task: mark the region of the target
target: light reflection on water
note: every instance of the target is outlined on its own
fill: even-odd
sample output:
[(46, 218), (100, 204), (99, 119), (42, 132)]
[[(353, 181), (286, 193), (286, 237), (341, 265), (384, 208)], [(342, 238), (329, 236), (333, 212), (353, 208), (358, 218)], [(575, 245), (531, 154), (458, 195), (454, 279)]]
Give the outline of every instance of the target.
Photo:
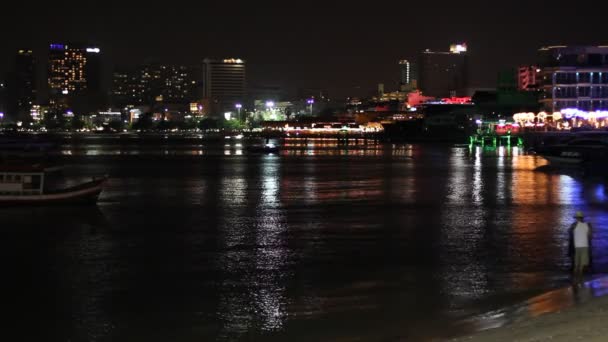
[[(254, 140), (243, 143), (230, 140), (229, 143), (220, 144), (212, 142), (201, 144), (146, 144), (142, 145), (135, 142), (131, 142), (119, 144), (111, 144), (93, 143), (89, 141), (82, 141), (77, 143), (61, 144), (58, 150), (50, 151), (52, 155), (91, 157), (150, 156), (190, 156), (213, 155), (223, 155), (228, 156), (235, 155), (260, 154), (254, 152), (250, 153), (246, 152), (246, 147), (259, 145), (263, 140)], [(285, 142), (273, 141), (280, 146), (282, 155), (299, 156), (400, 156), (406, 158), (412, 158), (413, 145), (382, 145), (374, 142), (343, 145), (335, 139), (318, 139), (306, 144), (299, 142), (292, 142), (288, 140)]]
[[(119, 148), (102, 145), (91, 150), (70, 147), (70, 152), (84, 151), (93, 158), (74, 163), (73, 175), (112, 175), (99, 207), (102, 217), (90, 218), (86, 211), (70, 210), (58, 216), (53, 209), (40, 208), (37, 215), (26, 215), (19, 209), (4, 212), (4, 251), (41, 279), (39, 286), (25, 283), (15, 287), (17, 296), (33, 290), (58, 296), (57, 303), (71, 301), (73, 310), (47, 304), (47, 315), (59, 310), (57, 336), (67, 339), (83, 336), (90, 330), (96, 338), (113, 337), (172, 339), (246, 339), (306, 337), (311, 339), (388, 338), (424, 339), (464, 316), (498, 308), (567, 283), (569, 262), (565, 253), (567, 229), (576, 210), (584, 210), (598, 230), (593, 247), (596, 273), (608, 273), (608, 224), (606, 187), (599, 182), (537, 170), (547, 164), (544, 160), (515, 149), (458, 148), (409, 145), (380, 145), (358, 150), (329, 147), (286, 150), (277, 155), (247, 154), (244, 144), (221, 144), (217, 150), (196, 146)], [(117, 151), (123, 156), (140, 154), (202, 155), (201, 159), (94, 159)], [(69, 276), (44, 276), (48, 265), (55, 270), (68, 270)], [(45, 256), (46, 264), (29, 261), (34, 248)], [(39, 231), (49, 224), (62, 226), (61, 234)], [(16, 303), (7, 303), (7, 310), (22, 311)], [(26, 241), (37, 240), (35, 247)]]

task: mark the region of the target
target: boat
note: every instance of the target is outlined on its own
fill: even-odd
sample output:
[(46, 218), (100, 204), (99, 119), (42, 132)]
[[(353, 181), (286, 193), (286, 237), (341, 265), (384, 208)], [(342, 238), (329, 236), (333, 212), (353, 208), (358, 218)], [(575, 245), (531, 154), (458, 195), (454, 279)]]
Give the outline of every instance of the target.
[(279, 151), (279, 147), (271, 143), (267, 143), (269, 144), (261, 145), (257, 145), (249, 146), (247, 147), (247, 151), (255, 153), (278, 153)]
[(107, 181), (108, 177), (104, 176), (99, 178), (94, 178), (90, 181), (71, 187), (55, 189), (48, 189), (46, 178), (48, 173), (53, 172), (57, 168), (46, 167), (40, 164), (30, 165), (8, 164), (0, 164), (0, 206), (15, 205), (44, 205), (67, 204), (95, 204)]
[(608, 143), (598, 139), (586, 138), (575, 139), (563, 144), (558, 144), (546, 147), (543, 149), (536, 151), (536, 153), (547, 160), (551, 164), (557, 166), (575, 166), (598, 165), (608, 162)]

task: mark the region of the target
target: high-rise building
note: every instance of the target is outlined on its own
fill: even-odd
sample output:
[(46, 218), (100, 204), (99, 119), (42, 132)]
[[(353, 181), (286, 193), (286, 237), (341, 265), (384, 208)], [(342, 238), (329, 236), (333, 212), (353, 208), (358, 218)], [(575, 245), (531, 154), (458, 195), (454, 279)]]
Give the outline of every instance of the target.
[(418, 87), (425, 96), (442, 97), (466, 96), (468, 84), (468, 67), (467, 48), (466, 44), (452, 44), (449, 52), (438, 52), (427, 50), (420, 53), (418, 67)]
[(552, 46), (540, 48), (539, 53), (539, 81), (542, 92), (540, 100), (545, 110), (555, 112), (563, 109), (572, 108), (585, 111), (608, 110), (608, 46)]
[(400, 71), (400, 81), (401, 85), (407, 85), (411, 83), (412, 79), (412, 67), (411, 63), (407, 60), (401, 60), (399, 61)]
[(131, 95), (130, 91), (131, 85), (131, 77), (133, 73), (126, 70), (116, 69), (112, 74), (112, 88), (111, 86), (112, 104), (114, 105), (118, 105), (122, 106), (128, 103), (130, 99)]
[(197, 83), (196, 80), (195, 70), (189, 67), (177, 65), (162, 66), (163, 87), (162, 88), (161, 94), (165, 102), (178, 103), (188, 103), (194, 100), (194, 91)]
[(61, 98), (65, 99), (69, 99), (86, 93), (90, 94), (101, 90), (101, 72), (100, 49), (95, 47), (87, 47), (83, 45), (75, 44), (51, 44), (49, 54), (48, 86), (49, 85), (51, 99), (56, 100)]
[(524, 91), (533, 91), (538, 90), (538, 75), (541, 70), (536, 66), (523, 66), (518, 68), (518, 89)]
[(232, 59), (215, 60), (206, 58), (203, 62), (203, 68), (202, 72), (203, 80), (203, 97), (211, 100), (216, 106), (215, 110), (221, 112), (230, 110), (234, 110), (236, 104), (244, 101), (246, 94), (246, 72), (245, 61), (238, 59), (230, 58)]
[(36, 98), (36, 72), (34, 56), (32, 50), (26, 49), (22, 49), (17, 52), (15, 67), (16, 78), (15, 79), (15, 91), (17, 106), (18, 110), (22, 110), (28, 113)]
[(102, 86), (103, 81), (102, 80), (103, 75), (102, 72), (102, 67), (101, 52), (100, 48), (94, 47), (85, 48), (86, 55), (85, 75), (87, 87), (88, 92), (93, 93), (98, 93), (103, 91)]
[(163, 77), (163, 73), (161, 64), (146, 64), (141, 67), (137, 72), (139, 75), (136, 76), (141, 83), (142, 88), (143, 92), (143, 98), (146, 103), (153, 103), (158, 100), (162, 100)]
[(418, 77), (417, 73), (416, 64), (411, 62), (408, 60), (399, 60), (400, 78), (400, 91), (411, 91), (417, 88), (417, 83)]
[(122, 106), (129, 105), (152, 104), (156, 102), (161, 102), (179, 104), (186, 104), (191, 102), (197, 98), (195, 93), (198, 83), (196, 78), (200, 78), (196, 69), (191, 67), (176, 65), (148, 64), (137, 68), (129, 69), (118, 69), (114, 71), (111, 91), (114, 104)]
[(5, 94), (3, 110), (7, 117), (14, 119), (27, 119), (31, 108), (34, 103), (36, 96), (36, 90), (35, 67), (34, 57), (32, 51), (28, 49), (19, 49), (15, 57), (15, 63), (13, 69), (6, 74), (5, 87), (4, 95)]
[(151, 103), (150, 96), (146, 91), (145, 84), (142, 77), (145, 72), (139, 68), (126, 69), (118, 68), (113, 72), (112, 77), (111, 98), (113, 106), (123, 107), (129, 105), (139, 105)]

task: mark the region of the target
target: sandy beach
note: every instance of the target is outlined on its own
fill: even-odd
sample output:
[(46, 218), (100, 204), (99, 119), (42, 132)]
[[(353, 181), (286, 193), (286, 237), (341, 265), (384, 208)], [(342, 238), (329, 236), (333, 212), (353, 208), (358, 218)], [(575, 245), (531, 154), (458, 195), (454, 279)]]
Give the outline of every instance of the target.
[(608, 279), (600, 278), (588, 282), (576, 288), (572, 287), (556, 290), (531, 299), (522, 304), (494, 312), (475, 319), (470, 322), (480, 332), (472, 335), (458, 338), (451, 341), (580, 341), (608, 341), (608, 296)]

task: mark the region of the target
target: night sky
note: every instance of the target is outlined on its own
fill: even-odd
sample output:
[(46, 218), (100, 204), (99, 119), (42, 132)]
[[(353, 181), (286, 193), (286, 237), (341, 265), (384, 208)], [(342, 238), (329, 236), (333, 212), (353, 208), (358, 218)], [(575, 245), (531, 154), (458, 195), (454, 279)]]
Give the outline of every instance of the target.
[(10, 70), (16, 49), (30, 46), (37, 54), (46, 49), (49, 42), (89, 42), (101, 46), (109, 69), (113, 65), (136, 65), (145, 61), (170, 63), (197, 64), (206, 56), (239, 57), (248, 60), (249, 84), (282, 85), (293, 94), (298, 87), (315, 87), (327, 89), (332, 97), (369, 94), (379, 83), (385, 83), (388, 91), (398, 82), (398, 59), (416, 60), (418, 52), (424, 49), (447, 50), (451, 42), (466, 42), (469, 47), (472, 86), (493, 87), (500, 69), (534, 62), (536, 50), (541, 46), (555, 44), (608, 45), (608, 23), (605, 19), (608, 7), (606, 2), (581, 3), (581, 8), (563, 7), (555, 1), (449, 1), (414, 1), (367, 1), (364, 7), (353, 1), (336, 3), (307, 1), (303, 2), (284, 1), (279, 3), (226, 1), (219, 4), (202, 1), (195, 3), (163, 0), (159, 6), (150, 2), (46, 2), (42, 4), (18, 4), (2, 10), (3, 43), (0, 49), (1, 73)]

